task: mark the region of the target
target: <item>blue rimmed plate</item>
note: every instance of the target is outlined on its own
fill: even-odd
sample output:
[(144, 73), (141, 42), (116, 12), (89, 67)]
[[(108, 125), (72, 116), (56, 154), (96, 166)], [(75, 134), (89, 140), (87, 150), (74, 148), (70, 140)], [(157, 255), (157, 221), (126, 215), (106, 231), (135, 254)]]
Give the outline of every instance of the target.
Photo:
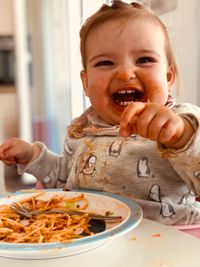
[[(43, 259), (67, 256), (82, 253), (95, 248), (103, 244), (112, 238), (115, 238), (128, 232), (137, 226), (141, 222), (143, 215), (141, 207), (134, 201), (120, 196), (109, 193), (85, 190), (68, 191), (66, 192), (60, 190), (55, 189), (51, 190), (45, 190), (47, 194), (63, 194), (69, 198), (80, 195), (82, 193), (85, 195), (89, 202), (89, 206), (87, 211), (103, 214), (108, 211), (112, 212), (113, 215), (123, 217), (123, 221), (116, 223), (106, 223), (106, 227), (105, 231), (98, 233), (94, 235), (76, 239), (69, 243), (44, 243), (40, 244), (22, 243), (0, 243), (0, 256), (22, 259)], [(4, 204), (8, 204), (14, 201), (18, 201), (27, 198), (27, 194), (37, 194), (38, 191), (31, 190), (28, 192), (18, 192), (9, 195), (7, 194), (0, 196), (0, 205)]]

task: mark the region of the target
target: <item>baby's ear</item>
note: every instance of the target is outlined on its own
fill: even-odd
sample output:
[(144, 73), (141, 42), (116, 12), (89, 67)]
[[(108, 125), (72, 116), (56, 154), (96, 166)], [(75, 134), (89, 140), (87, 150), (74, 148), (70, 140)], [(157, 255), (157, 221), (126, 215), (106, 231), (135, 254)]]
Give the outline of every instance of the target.
[(87, 91), (88, 86), (86, 85), (88, 85), (87, 76), (87, 72), (84, 70), (83, 69), (80, 73), (81, 80), (82, 82), (83, 88), (85, 92), (86, 96), (88, 96), (88, 89)]
[(167, 76), (168, 85), (169, 89), (171, 89), (175, 82), (176, 78), (176, 72), (174, 68), (175, 67), (168, 67)]

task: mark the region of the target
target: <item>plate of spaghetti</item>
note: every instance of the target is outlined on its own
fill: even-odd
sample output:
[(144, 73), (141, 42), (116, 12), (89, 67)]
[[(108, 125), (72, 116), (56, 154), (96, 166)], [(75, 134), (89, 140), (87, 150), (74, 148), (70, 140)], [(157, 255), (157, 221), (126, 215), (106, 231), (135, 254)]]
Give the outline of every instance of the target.
[(82, 253), (95, 248), (106, 243), (111, 239), (127, 233), (138, 225), (142, 219), (143, 214), (140, 206), (132, 200), (114, 194), (96, 191), (83, 190), (67, 191), (63, 191), (56, 189), (50, 190), (32, 190), (22, 191), (10, 194), (0, 195), (0, 256), (22, 259), (40, 259), (62, 257)]

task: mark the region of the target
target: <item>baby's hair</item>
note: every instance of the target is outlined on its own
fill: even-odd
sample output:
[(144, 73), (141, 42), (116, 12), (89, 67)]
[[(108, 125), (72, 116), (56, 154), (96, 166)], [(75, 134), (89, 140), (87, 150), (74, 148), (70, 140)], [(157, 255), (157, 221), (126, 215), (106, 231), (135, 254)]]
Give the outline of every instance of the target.
[(108, 21), (115, 20), (122, 18), (126, 19), (135, 18), (141, 17), (146, 19), (150, 19), (156, 23), (160, 26), (165, 36), (165, 46), (166, 56), (168, 61), (168, 65), (173, 69), (176, 77), (176, 79), (178, 75), (178, 71), (176, 62), (172, 48), (169, 35), (166, 27), (163, 22), (159, 19), (151, 9), (141, 4), (134, 2), (129, 4), (118, 0), (114, 0), (107, 4), (103, 4), (99, 10), (86, 20), (82, 27), (80, 31), (80, 48), (82, 59), (82, 64), (84, 69), (86, 70), (87, 62), (87, 56), (86, 49), (88, 36), (91, 34), (99, 27), (104, 23)]

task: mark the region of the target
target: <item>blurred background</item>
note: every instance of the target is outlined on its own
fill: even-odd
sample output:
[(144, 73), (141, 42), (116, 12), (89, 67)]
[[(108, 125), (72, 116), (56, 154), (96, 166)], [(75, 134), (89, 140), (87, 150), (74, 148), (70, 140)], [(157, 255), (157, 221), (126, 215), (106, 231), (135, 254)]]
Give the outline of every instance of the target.
[[(79, 50), (79, 31), (84, 20), (100, 7), (104, 3), (110, 4), (109, 0), (13, 0), (0, 0), (0, 105), (1, 109), (0, 116), (1, 128), (0, 143), (10, 137), (15, 136), (30, 142), (37, 140), (44, 142), (50, 149), (57, 153), (61, 153), (67, 126), (72, 119), (80, 115), (89, 105), (89, 101), (85, 98), (80, 80), (81, 60)], [(200, 4), (198, 0), (143, 0), (138, 2), (148, 5), (157, 13), (167, 26), (171, 35), (180, 72), (180, 89), (174, 91), (178, 102), (190, 102), (200, 106), (200, 80), (199, 76), (200, 64)], [(1, 191), (14, 191), (18, 189), (33, 187), (36, 179), (28, 175), (19, 177), (15, 167), (6, 167), (1, 164), (2, 174), (0, 178), (0, 185)]]

